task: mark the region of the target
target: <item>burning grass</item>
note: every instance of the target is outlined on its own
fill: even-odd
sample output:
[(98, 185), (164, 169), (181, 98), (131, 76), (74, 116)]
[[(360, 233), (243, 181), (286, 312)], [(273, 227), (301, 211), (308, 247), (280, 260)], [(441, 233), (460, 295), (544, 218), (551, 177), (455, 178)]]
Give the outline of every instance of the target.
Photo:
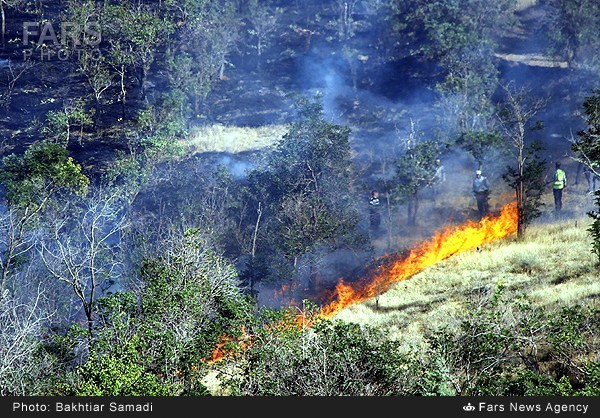
[(323, 309), (323, 315), (332, 316), (348, 306), (368, 299), (377, 298), (389, 289), (392, 284), (407, 279), (417, 273), (433, 265), (454, 255), (475, 249), (479, 249), (483, 245), (515, 234), (517, 226), (517, 213), (515, 203), (509, 203), (502, 208), (499, 214), (491, 215), (479, 221), (469, 220), (461, 225), (447, 227), (437, 232), (431, 239), (420, 244), (409, 250), (407, 254), (395, 255), (383, 260), (377, 270), (360, 281), (346, 284), (342, 279), (337, 285), (329, 303)]
[(476, 293), (494, 289), (501, 281), (510, 295), (526, 294), (533, 303), (550, 309), (556, 306), (567, 306), (578, 303), (599, 306), (600, 285), (594, 265), (595, 259), (590, 250), (590, 238), (586, 230), (590, 222), (583, 217), (550, 223), (539, 223), (529, 226), (522, 241), (512, 237), (455, 255), (415, 274), (408, 280), (392, 284), (387, 291), (375, 297), (342, 309), (336, 314), (336, 318), (345, 321), (378, 326), (389, 330), (391, 338), (402, 341), (407, 349), (422, 344), (425, 331), (439, 328), (457, 323), (466, 310), (468, 301)]
[[(491, 294), (501, 282), (508, 300), (524, 295), (535, 305), (550, 309), (579, 304), (598, 308), (600, 304), (600, 285), (595, 264), (596, 260), (590, 249), (590, 238), (587, 231), (590, 220), (583, 215), (566, 220), (550, 222), (542, 220), (528, 227), (522, 240), (516, 237), (515, 205), (508, 204), (501, 213), (479, 223), (469, 221), (461, 225), (440, 231), (431, 239), (396, 257), (391, 257), (383, 267), (361, 282), (351, 284), (340, 282), (329, 304), (324, 306), (323, 314), (342, 321), (385, 329), (389, 338), (399, 341), (407, 352), (422, 349), (426, 341), (425, 336), (436, 330), (460, 324), (471, 307), (471, 303), (479, 297)], [(211, 382), (211, 392), (223, 394), (216, 378)], [(236, 363), (226, 362), (223, 367), (231, 367)]]
[[(376, 269), (358, 280), (346, 282), (341, 278), (333, 291), (329, 291), (320, 296), (319, 304), (322, 306), (318, 316), (323, 317), (331, 317), (349, 306), (371, 299), (375, 299), (379, 310), (379, 297), (389, 289), (394, 283), (408, 279), (417, 273), (441, 261), (460, 253), (474, 249), (480, 249), (483, 245), (515, 234), (517, 227), (517, 213), (515, 201), (503, 206), (499, 213), (490, 215), (479, 221), (468, 220), (463, 224), (456, 226), (449, 226), (439, 231), (429, 240), (425, 241), (406, 252), (392, 255), (381, 260)], [(232, 353), (225, 346), (232, 341), (229, 337), (224, 336), (221, 344), (216, 347), (211, 360), (213, 362), (219, 361)], [(297, 319), (307, 326), (312, 326), (305, 322), (306, 318), (301, 313)], [(246, 345), (247, 341), (238, 341)]]

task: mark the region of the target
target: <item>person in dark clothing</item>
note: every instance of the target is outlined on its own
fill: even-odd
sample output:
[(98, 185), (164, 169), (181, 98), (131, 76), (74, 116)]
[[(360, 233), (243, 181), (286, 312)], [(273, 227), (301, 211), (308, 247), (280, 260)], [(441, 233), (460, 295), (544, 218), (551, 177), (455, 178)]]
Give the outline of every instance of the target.
[(487, 177), (483, 176), (481, 170), (476, 170), (475, 174), (475, 178), (473, 180), (472, 190), (477, 202), (478, 211), (481, 218), (485, 216), (489, 213), (489, 183)]
[(562, 200), (563, 192), (567, 185), (567, 181), (566, 174), (561, 168), (561, 163), (556, 161), (555, 166), (555, 171), (553, 177), (553, 192), (555, 207), (555, 213), (557, 214), (562, 211)]
[(380, 206), (379, 192), (376, 190), (371, 191), (371, 196), (369, 200), (369, 205), (370, 225), (371, 229), (376, 230), (379, 228), (381, 219), (379, 208)]

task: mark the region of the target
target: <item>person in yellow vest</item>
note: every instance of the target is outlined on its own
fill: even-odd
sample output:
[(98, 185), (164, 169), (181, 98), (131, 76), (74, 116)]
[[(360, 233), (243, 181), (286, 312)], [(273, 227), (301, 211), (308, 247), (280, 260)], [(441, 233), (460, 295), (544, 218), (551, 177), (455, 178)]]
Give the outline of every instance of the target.
[(556, 161), (555, 166), (555, 171), (553, 177), (553, 190), (555, 209), (555, 213), (561, 212), (562, 208), (562, 198), (563, 192), (567, 184), (567, 180), (565, 171), (561, 169), (561, 163)]

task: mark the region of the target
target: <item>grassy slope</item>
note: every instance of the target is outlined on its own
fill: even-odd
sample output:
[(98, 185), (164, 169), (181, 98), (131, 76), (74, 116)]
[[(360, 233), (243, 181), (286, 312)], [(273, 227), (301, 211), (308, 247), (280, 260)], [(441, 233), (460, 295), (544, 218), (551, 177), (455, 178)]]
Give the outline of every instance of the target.
[(346, 321), (377, 326), (389, 330), (390, 337), (402, 341), (406, 348), (420, 344), (425, 331), (443, 326), (457, 324), (463, 317), (469, 304), (479, 293), (494, 290), (498, 282), (504, 283), (508, 295), (527, 295), (533, 303), (549, 308), (579, 304), (589, 304), (600, 307), (600, 283), (595, 256), (590, 250), (591, 239), (586, 230), (590, 221), (589, 217), (582, 215), (566, 220), (532, 224), (527, 230), (526, 235), (521, 241), (514, 237), (484, 246), (481, 250), (463, 253), (441, 262), (401, 282), (396, 283), (384, 294), (375, 299), (351, 306), (337, 314), (336, 318)]
[[(532, 303), (551, 309), (578, 304), (600, 308), (600, 273), (597, 266), (597, 258), (590, 250), (591, 238), (586, 230), (591, 220), (579, 206), (589, 201), (582, 192), (573, 194), (567, 202), (571, 203), (580, 215), (557, 221), (547, 212), (535, 223), (528, 228), (522, 240), (512, 237), (483, 246), (479, 251), (465, 252), (438, 263), (407, 279), (392, 285), (388, 291), (378, 297), (349, 307), (339, 312), (335, 319), (383, 328), (389, 331), (390, 338), (399, 340), (407, 350), (422, 345), (425, 332), (440, 327), (457, 325), (466, 314), (467, 310), (479, 295), (494, 291), (499, 281), (504, 284), (506, 297), (526, 295)], [(203, 381), (213, 395), (227, 395), (219, 385), (218, 371), (216, 367)]]

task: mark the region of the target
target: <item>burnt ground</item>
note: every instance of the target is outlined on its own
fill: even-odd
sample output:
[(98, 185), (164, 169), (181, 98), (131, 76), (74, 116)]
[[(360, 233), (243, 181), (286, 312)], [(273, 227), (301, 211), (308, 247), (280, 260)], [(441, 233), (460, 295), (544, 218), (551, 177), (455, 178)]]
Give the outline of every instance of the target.
[[(412, 126), (426, 133), (435, 124), (434, 93), (431, 86), (435, 83), (435, 72), (424, 63), (414, 59), (381, 63), (372, 56), (357, 65), (355, 85), (337, 44), (325, 40), (329, 33), (316, 31), (312, 36), (289, 29), (299, 18), (291, 13), (282, 18), (276, 39), (265, 52), (259, 68), (250, 45), (241, 45), (231, 56), (225, 79), (217, 83), (201, 113), (191, 124), (219, 123), (238, 126), (255, 126), (289, 122), (293, 116), (291, 108), (295, 94), (311, 95), (318, 92), (322, 94), (327, 118), (351, 127), (357, 162), (367, 177), (380, 170), (381, 156), (397, 151), (394, 147), (400, 136), (407, 136)], [(523, 28), (503, 38), (498, 54), (500, 71), (505, 81), (513, 80), (531, 87), (534, 94), (550, 98), (549, 106), (540, 116), (546, 126), (538, 138), (547, 148), (552, 160), (569, 152), (569, 143), (564, 140), (583, 125), (578, 113), (583, 99), (592, 87), (586, 85), (588, 76), (544, 59), (545, 41), (539, 31), (539, 23), (544, 13), (542, 6), (534, 6), (519, 12)], [(1, 150), (3, 154), (20, 150), (25, 145), (39, 138), (39, 130), (47, 111), (59, 109), (66, 98), (85, 96), (84, 81), (76, 75), (70, 75), (73, 62), (45, 62), (37, 60), (16, 82), (9, 106), (0, 112)], [(120, 106), (116, 103), (104, 107), (97, 129), (86, 129), (83, 142), (73, 141), (71, 151), (79, 161), (91, 170), (103, 161), (110, 161), (115, 150), (125, 150), (124, 142), (119, 135)], [(6, 65), (8, 59), (15, 63), (12, 71), (19, 73), (22, 50), (16, 42), (0, 52), (0, 78), (9, 82), (13, 76)], [(12, 10), (7, 23), (8, 38), (20, 39), (22, 29), (19, 24), (36, 16)], [(57, 13), (55, 2), (45, 2), (45, 15), (50, 18)], [(138, 91), (130, 92), (130, 114), (135, 114)], [(158, 85), (149, 94), (150, 98), (159, 96), (165, 86)], [(160, 70), (158, 63), (153, 70), (155, 74)]]
[[(293, 117), (292, 106), (295, 94), (322, 94), (326, 118), (351, 127), (357, 174), (361, 177), (356, 193), (365, 200), (363, 229), (367, 231), (366, 203), (374, 182), (389, 166), (400, 148), (399, 138), (406, 137), (412, 129), (427, 131), (436, 125), (434, 82), (435, 71), (416, 59), (381, 63), (371, 57), (359, 62), (354, 80), (336, 44), (326, 41), (327, 33), (316, 31), (310, 37), (306, 32), (289, 30), (299, 17), (289, 13), (282, 18), (276, 39), (265, 52), (259, 68), (249, 45), (242, 45), (231, 55), (225, 78), (217, 83), (202, 111), (190, 124), (220, 124), (250, 127), (290, 122)], [(499, 67), (503, 80), (531, 87), (533, 94), (549, 98), (548, 106), (538, 116), (546, 128), (531, 135), (531, 139), (540, 140), (546, 148), (545, 156), (549, 164), (558, 159), (562, 159), (570, 179), (574, 179), (576, 168), (570, 158), (569, 137), (583, 127), (579, 112), (583, 99), (590, 91), (593, 78), (545, 58), (545, 42), (538, 23), (545, 12), (542, 6), (534, 6), (519, 12), (522, 28), (503, 38), (498, 53)], [(469, 192), (473, 161), (462, 153), (456, 152), (443, 156), (448, 173), (454, 178), (455, 188), (444, 192), (442, 198), (434, 203), (430, 190), (424, 190), (420, 197), (419, 221), (417, 225), (407, 225), (405, 205), (384, 209), (382, 229), (375, 233), (369, 232), (373, 249), (361, 252), (343, 251), (325, 255), (319, 265), (323, 282), (335, 282), (340, 277), (360, 277), (368, 265), (381, 255), (403, 249), (431, 236), (438, 228), (449, 223), (459, 223), (474, 216), (475, 206)], [(83, 82), (76, 74), (65, 79), (70, 62), (42, 62), (38, 60), (16, 82), (9, 106), (0, 112), (0, 151), (3, 155), (22, 150), (25, 145), (39, 138), (39, 131), (45, 114), (60, 107), (65, 98), (83, 96)], [(120, 106), (116, 103), (105, 107), (98, 128), (85, 130), (81, 143), (73, 141), (70, 151), (88, 174), (94, 175), (110, 162), (118, 150), (128, 151), (119, 130)], [(14, 75), (6, 65), (7, 58), (18, 64), (22, 52), (16, 44), (0, 52), (0, 79), (9, 82)], [(491, 206), (497, 211), (509, 192), (501, 178), (502, 164), (489, 167), (489, 176), (499, 191)], [(33, 18), (32, 15), (13, 13), (8, 22), (8, 34), (17, 39), (21, 29), (18, 22)], [(158, 97), (164, 87), (151, 75), (150, 81), (157, 82), (149, 98)], [(55, 2), (44, 2), (46, 16), (56, 15)], [(199, 164), (208, 164), (215, 159), (213, 155), (198, 159)], [(131, 103), (135, 103), (139, 92), (130, 93)], [(282, 289), (265, 290), (266, 295)], [(303, 285), (308, 287), (308, 272)], [(575, 189), (573, 193), (583, 193), (583, 189)], [(137, 109), (133, 106), (129, 110), (131, 115)]]

